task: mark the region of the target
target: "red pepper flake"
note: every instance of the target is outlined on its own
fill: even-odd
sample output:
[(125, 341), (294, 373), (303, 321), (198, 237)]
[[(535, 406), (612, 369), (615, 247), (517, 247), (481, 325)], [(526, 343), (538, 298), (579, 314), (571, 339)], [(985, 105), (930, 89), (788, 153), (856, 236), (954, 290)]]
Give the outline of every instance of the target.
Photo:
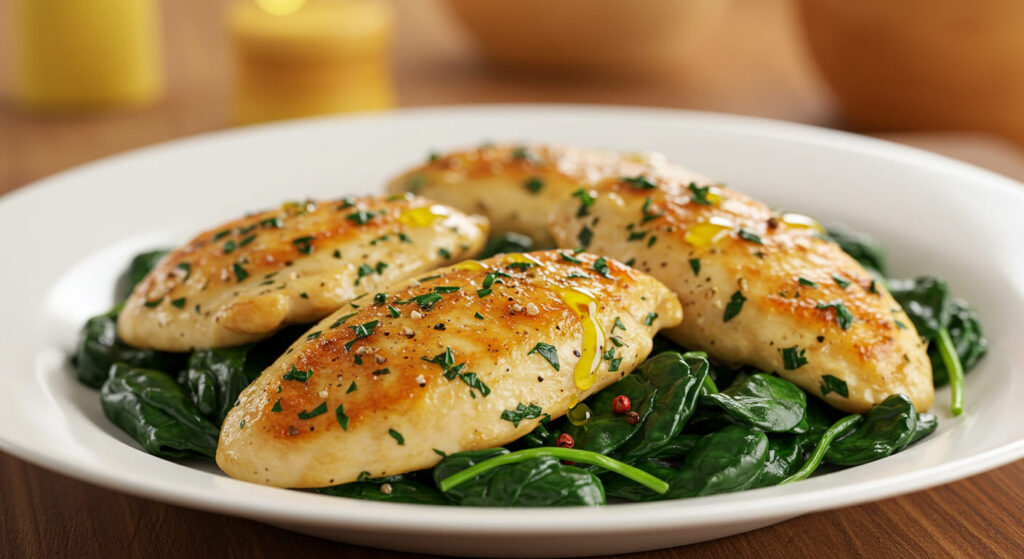
[(563, 448), (573, 448), (575, 443), (574, 439), (570, 434), (566, 433), (562, 433), (558, 437), (556, 445)]
[(635, 425), (639, 423), (640, 417), (638, 413), (634, 411), (629, 411), (626, 415), (627, 422), (631, 425)]
[(612, 409), (614, 413), (619, 414), (623, 414), (629, 411), (631, 407), (631, 401), (627, 396), (623, 395), (618, 395), (613, 399), (612, 404)]

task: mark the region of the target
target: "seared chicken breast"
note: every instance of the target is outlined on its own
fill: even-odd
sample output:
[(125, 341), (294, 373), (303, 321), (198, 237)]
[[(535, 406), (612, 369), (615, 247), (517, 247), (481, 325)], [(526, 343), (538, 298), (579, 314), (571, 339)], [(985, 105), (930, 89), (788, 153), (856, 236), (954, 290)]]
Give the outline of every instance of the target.
[(407, 171), (391, 181), (387, 190), (392, 193), (410, 192), (422, 195), (468, 212), (484, 215), (491, 221), (492, 233), (499, 235), (511, 231), (527, 234), (542, 246), (553, 246), (547, 227), (548, 219), (553, 207), (583, 186), (590, 186), (606, 178), (656, 173), (687, 182), (701, 179), (684, 169), (668, 165), (662, 156), (655, 154), (624, 155), (604, 150), (538, 145), (496, 145), (432, 156), (425, 164)]
[(380, 286), (477, 254), (487, 238), (487, 220), (411, 195), (388, 198), (379, 197), (285, 204), (278, 209), (256, 213), (208, 230), (167, 255), (134, 290), (121, 311), (118, 322), (119, 335), (127, 344), (167, 351), (189, 351), (196, 348), (233, 346), (264, 339), (286, 325), (313, 322), (333, 312), (343, 303), (376, 290)]
[(803, 216), (776, 213), (763, 204), (737, 192), (708, 182), (692, 183), (654, 174), (626, 179), (611, 179), (589, 191), (587, 199), (562, 202), (551, 219), (551, 230), (560, 247), (583, 247), (591, 252), (617, 258), (661, 280), (679, 296), (687, 319), (682, 325), (665, 333), (676, 342), (727, 362), (750, 365), (785, 377), (839, 409), (862, 413), (894, 393), (908, 394), (918, 411), (927, 411), (933, 400), (931, 369), (925, 346), (907, 315), (881, 284), (835, 244), (824, 239), (819, 224)]
[(319, 487), (354, 481), (362, 474), (377, 477), (433, 467), (445, 454), (506, 444), (532, 431), (545, 416), (558, 417), (581, 400), (632, 371), (651, 352), (652, 337), (660, 328), (677, 326), (682, 318), (678, 298), (656, 279), (611, 260), (566, 250), (504, 255), (481, 261), (468, 261), (432, 272), (427, 276), (382, 287), (364, 307), (340, 310), (317, 324), (240, 395), (239, 402), (226, 417), (217, 452), (217, 464), (232, 477), (282, 487)]

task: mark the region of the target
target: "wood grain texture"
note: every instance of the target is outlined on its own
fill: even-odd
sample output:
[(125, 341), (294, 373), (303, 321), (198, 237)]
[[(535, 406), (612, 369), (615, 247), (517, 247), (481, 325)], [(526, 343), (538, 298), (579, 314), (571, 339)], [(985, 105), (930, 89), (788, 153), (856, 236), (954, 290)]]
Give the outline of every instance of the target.
[[(536, 101), (635, 104), (732, 112), (837, 126), (828, 97), (810, 69), (785, 0), (735, 0), (717, 36), (688, 62), (650, 78), (617, 80), (569, 79), (503, 73), (487, 68), (472, 51), (470, 43), (435, 1), (400, 1), (394, 70), (401, 105)], [(352, 546), (296, 534), (251, 521), (182, 508), (124, 495), (67, 478), (0, 453), (0, 557), (262, 557), (403, 558), (411, 555)], [(860, 557), (921, 556), (1024, 557), (1024, 460), (957, 483), (875, 503), (809, 515), (746, 534), (682, 548), (622, 556), (656, 558), (737, 556), (744, 557)], [(56, 118), (19, 113), (6, 102), (11, 64), (9, 47), (0, 45), (0, 170), (0, 193), (77, 164), (136, 147), (228, 126), (231, 65), (221, 17), (225, 0), (176, 0), (163, 2), (168, 90), (161, 103), (140, 111)], [(997, 139), (972, 135), (900, 135), (889, 138), (969, 160), (1020, 179), (1024, 177), (1024, 159), (1017, 148)], [(11, 0), (0, 0), (0, 42), (10, 39)]]

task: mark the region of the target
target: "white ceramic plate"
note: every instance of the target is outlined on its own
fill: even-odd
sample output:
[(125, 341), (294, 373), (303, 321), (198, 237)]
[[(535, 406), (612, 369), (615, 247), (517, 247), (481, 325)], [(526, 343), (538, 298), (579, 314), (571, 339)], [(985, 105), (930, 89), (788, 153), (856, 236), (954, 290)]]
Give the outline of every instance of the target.
[[(0, 199), (0, 225), (5, 267), (0, 279), (6, 316), (0, 327), (0, 380), (7, 395), (0, 409), (0, 449), (56, 471), (113, 489), (176, 504), (247, 517), (327, 538), (393, 549), (480, 556), (556, 556), (603, 554), (661, 548), (731, 535), (813, 511), (845, 506), (918, 490), (972, 475), (1024, 456), (1024, 426), (1018, 411), (1024, 396), (1024, 272), (1024, 186), (994, 174), (938, 156), (871, 139), (804, 126), (748, 118), (661, 110), (559, 106), (485, 106), (405, 111), (364, 117), (311, 120), (216, 133), (129, 153), (66, 172)], [(840, 221), (878, 236), (887, 245), (894, 274), (936, 273), (948, 279), (956, 293), (977, 305), (991, 343), (991, 352), (967, 380), (967, 413), (955, 419), (948, 415), (948, 390), (938, 391), (936, 409), (941, 421), (937, 434), (893, 457), (791, 485), (688, 500), (579, 509), (516, 510), (413, 506), (350, 500), (248, 484), (228, 478), (212, 467), (170, 462), (146, 455), (103, 417), (96, 392), (77, 384), (65, 359), (83, 321), (111, 306), (113, 281), (134, 252), (184, 241), (200, 228), (283, 200), (379, 192), (388, 176), (424, 159), (429, 150), (479, 144), (486, 140), (534, 140), (631, 150), (654, 150), (778, 207), (810, 214), (826, 222)]]

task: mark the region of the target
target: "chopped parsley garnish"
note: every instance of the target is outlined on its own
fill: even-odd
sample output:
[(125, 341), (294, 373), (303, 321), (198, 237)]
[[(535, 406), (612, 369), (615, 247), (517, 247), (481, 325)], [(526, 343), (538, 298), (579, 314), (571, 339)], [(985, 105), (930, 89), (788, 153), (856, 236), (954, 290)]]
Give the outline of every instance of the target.
[(152, 301), (146, 301), (144, 302), (144, 306), (148, 308), (153, 308), (157, 306), (163, 301), (164, 297), (161, 297), (157, 299)]
[(593, 239), (593, 231), (588, 227), (585, 224), (576, 237), (584, 248), (588, 247)]
[(369, 337), (373, 334), (379, 322), (375, 320), (358, 325), (349, 326), (355, 334), (355, 338), (344, 345), (346, 351), (349, 351), (355, 341)]
[(279, 397), (273, 406), (272, 405), (271, 412), (277, 413), (283, 411), (283, 408), (281, 404), (281, 400)]
[(654, 190), (658, 186), (643, 175), (638, 175), (634, 177), (621, 177), (621, 181), (636, 189), (647, 190)]
[(612, 279), (612, 277), (610, 274), (608, 265), (606, 257), (600, 257), (595, 261), (593, 265), (593, 269), (605, 278)]
[(256, 235), (249, 235), (241, 240), (239, 243), (239, 246), (242, 247), (246, 246), (256, 239)]
[(628, 241), (633, 241), (643, 239), (647, 234), (647, 230), (639, 230), (635, 231), (631, 231), (628, 236)]
[(351, 197), (346, 196), (341, 198), (340, 203), (336, 208), (338, 210), (347, 209), (355, 207), (355, 203)]
[(796, 346), (780, 349), (783, 359), (783, 365), (786, 370), (795, 370), (809, 363), (805, 357), (805, 350), (800, 349)]
[(614, 336), (609, 336), (609, 340), (617, 347), (621, 347), (625, 344), (620, 339)]
[(499, 418), (513, 423), (514, 427), (518, 427), (522, 420), (538, 418), (542, 415), (543, 411), (541, 407), (531, 402), (528, 406), (519, 402), (514, 410), (505, 409)]
[(330, 326), (330, 328), (336, 328), (340, 326), (348, 319), (359, 313), (354, 311), (353, 313), (347, 314), (340, 317), (333, 323)]
[(304, 371), (300, 370), (292, 363), (290, 370), (283, 375), (282, 379), (296, 381), (305, 383), (310, 379), (313, 374), (313, 370), (311, 369)]
[(376, 370), (375, 370), (370, 374), (373, 376), (381, 376), (390, 374), (390, 372), (389, 368), (384, 368)]
[(357, 390), (358, 388), (356, 382), (353, 380), (350, 385), (346, 391), (346, 395)]
[(708, 199), (708, 195), (710, 191), (710, 186), (700, 187), (694, 181), (688, 184), (688, 188), (692, 194), (691, 200), (700, 205), (714, 205), (714, 202)]
[(510, 268), (521, 270), (527, 270), (535, 265), (531, 262), (509, 262), (506, 266)]
[(535, 345), (535, 347), (528, 352), (528, 355), (535, 353), (537, 353), (543, 357), (556, 371), (560, 371), (560, 365), (557, 350), (553, 345), (541, 342), (540, 342)]
[(452, 293), (457, 292), (461, 290), (461, 286), (438, 286), (433, 288), (433, 291), (437, 293), (444, 294)]
[(359, 225), (363, 225), (373, 218), (377, 214), (360, 209), (353, 213), (346, 216), (346, 220), (347, 219)]
[(358, 267), (357, 272), (357, 278), (354, 285), (359, 285), (362, 278), (371, 275), (375, 273), (374, 268), (365, 263), (363, 263)]
[(292, 243), (300, 253), (309, 255), (313, 253), (314, 249), (313, 245), (311, 244), (315, 237), (311, 236), (304, 236), (293, 240)]
[(452, 257), (452, 253), (447, 249), (443, 248), (439, 248), (438, 251), (438, 255), (443, 258), (446, 259), (451, 259)]
[(799, 277), (798, 279), (798, 283), (805, 286), (812, 287), (818, 287), (817, 283), (811, 280), (807, 279), (803, 277)]
[(742, 228), (738, 230), (738, 236), (744, 240), (760, 245), (763, 244), (762, 240), (760, 236), (754, 233)]
[(249, 277), (249, 273), (245, 270), (241, 264), (237, 262), (233, 264), (233, 271), (239, 283), (243, 281), (248, 277)]
[(344, 412), (343, 404), (339, 404), (335, 411), (336, 420), (343, 430), (347, 431), (349, 420), (348, 416)]
[(825, 374), (821, 377), (823, 382), (820, 388), (823, 396), (828, 394), (834, 392), (845, 398), (849, 398), (848, 386), (846, 382), (834, 376)]
[(838, 285), (844, 290), (851, 285), (850, 281), (842, 277), (837, 275), (833, 275), (832, 278), (835, 282)]
[(309, 341), (318, 338), (322, 335), (322, 331), (318, 330), (311, 333), (306, 336), (306, 341)]
[(327, 402), (323, 402), (312, 410), (308, 412), (304, 410), (298, 413), (298, 417), (303, 420), (307, 420), (320, 415), (327, 411)]
[(339, 259), (342, 258), (342, 254), (340, 250), (339, 249), (335, 249), (332, 253), (333, 258)]
[(388, 304), (387, 309), (389, 313), (392, 317), (399, 317), (400, 315), (400, 311), (399, 311), (393, 306)]
[(568, 262), (577, 264), (581, 264), (582, 262), (581, 260), (569, 254), (564, 252), (560, 252), (559, 254), (562, 260)]
[(475, 312), (474, 317), (478, 319), (484, 319), (485, 317), (481, 314), (479, 312)]
[(526, 189), (530, 192), (535, 194), (540, 192), (544, 185), (544, 181), (538, 177), (530, 177), (525, 181), (524, 185)]
[(740, 313), (747, 298), (743, 295), (741, 291), (738, 290), (733, 293), (725, 308), (723, 316), (723, 322), (727, 322)]
[(401, 242), (410, 244), (414, 242), (411, 239), (406, 233), (400, 232), (398, 236)]
[(466, 366), (466, 363), (455, 364), (455, 357), (450, 347), (446, 347), (445, 351), (431, 358), (421, 357), (422, 360), (439, 365), (443, 370), (444, 377), (449, 381), (458, 379), (465, 383), (470, 389), (470, 394), (475, 398), (473, 390), (477, 390), (482, 396), (486, 397), (491, 393), (491, 389), (482, 381), (476, 373), (472, 372), (463, 372)]
[(212, 237), (212, 241), (216, 242), (217, 241), (218, 241), (229, 234), (231, 233), (230, 229), (228, 230), (223, 230), (218, 232)]
[(904, 330), (908, 329), (907, 325), (900, 321), (899, 320), (895, 320), (894, 322), (899, 329)]
[(658, 318), (658, 314), (654, 312), (648, 312), (645, 316), (642, 322), (645, 326), (651, 326), (656, 319)]
[(641, 223), (647, 223), (653, 220), (663, 216), (663, 213), (656, 213), (651, 211), (652, 199), (651, 197), (647, 197), (642, 207), (642, 218)]
[(284, 224), (282, 219), (278, 217), (271, 217), (260, 221), (259, 224), (261, 227), (270, 228), (280, 229), (284, 227)]
[(427, 293), (416, 296), (404, 301), (396, 301), (396, 304), (406, 304), (416, 302), (421, 309), (429, 309), (436, 303), (442, 300), (442, 298), (438, 293), (432, 292)]
[(403, 436), (397, 431), (393, 429), (389, 429), (389, 435), (397, 441), (398, 445), (404, 446), (405, 440)]
[(589, 209), (595, 202), (595, 198), (584, 188), (581, 188), (572, 193), (572, 196), (580, 199), (581, 203), (580, 207), (576, 213), (576, 217), (582, 217), (588, 215)]
[(183, 282), (187, 281), (190, 277), (192, 272), (190, 263), (186, 262), (182, 262), (177, 264), (176, 268), (184, 270), (185, 276), (182, 280)]
[(877, 289), (876, 280), (873, 279), (870, 284), (869, 289), (869, 293), (874, 294), (879, 294), (879, 291)]
[(591, 279), (591, 276), (584, 274), (583, 274), (576, 272), (571, 272), (565, 277), (568, 279)]
[(701, 262), (699, 258), (693, 258), (688, 260), (690, 266), (695, 276), (698, 276), (701, 268)]
[(653, 235), (651, 235), (648, 240), (647, 244), (647, 248), (652, 246), (656, 243), (657, 239), (657, 237)]
[(854, 320), (852, 313), (848, 309), (845, 304), (839, 301), (834, 301), (827, 303), (821, 303), (816, 306), (817, 309), (826, 309), (831, 308), (835, 310), (837, 323), (844, 331), (850, 328)]
[(513, 160), (532, 160), (532, 155), (527, 148), (523, 146), (520, 146), (513, 149), (511, 153)]
[(613, 325), (610, 333), (614, 333), (616, 329), (620, 329), (626, 332), (626, 328), (619, 316), (615, 317)]
[(378, 262), (375, 267), (375, 272), (378, 274), (382, 274), (384, 270), (388, 267), (388, 264), (384, 262), (378, 261)]

